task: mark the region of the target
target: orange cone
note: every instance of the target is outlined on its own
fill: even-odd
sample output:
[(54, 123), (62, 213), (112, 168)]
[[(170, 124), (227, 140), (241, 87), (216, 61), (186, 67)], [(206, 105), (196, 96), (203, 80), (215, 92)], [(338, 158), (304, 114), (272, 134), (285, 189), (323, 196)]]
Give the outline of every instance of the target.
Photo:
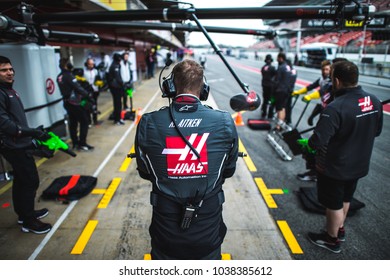
[(142, 116), (141, 108), (138, 108), (137, 111), (136, 124), (138, 124)]
[(238, 112), (235, 119), (235, 125), (238, 126), (243, 126), (245, 125), (243, 121), (241, 112)]

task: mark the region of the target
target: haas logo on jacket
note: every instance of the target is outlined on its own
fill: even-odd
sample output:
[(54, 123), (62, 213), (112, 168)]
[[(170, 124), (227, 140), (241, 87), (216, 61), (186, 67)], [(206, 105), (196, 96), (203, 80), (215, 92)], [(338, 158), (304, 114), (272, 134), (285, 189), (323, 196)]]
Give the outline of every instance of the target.
[(369, 96), (367, 96), (358, 100), (359, 104), (357, 104), (361, 107), (361, 111), (364, 112), (370, 111), (373, 110), (373, 105)]
[(166, 148), (162, 150), (162, 154), (167, 154), (167, 168), (168, 176), (190, 176), (208, 174), (208, 166), (207, 145), (206, 141), (210, 133), (204, 133), (203, 135), (199, 135), (196, 133), (192, 133), (187, 139), (200, 155), (200, 160), (197, 156), (183, 140), (180, 136), (171, 136), (166, 138)]

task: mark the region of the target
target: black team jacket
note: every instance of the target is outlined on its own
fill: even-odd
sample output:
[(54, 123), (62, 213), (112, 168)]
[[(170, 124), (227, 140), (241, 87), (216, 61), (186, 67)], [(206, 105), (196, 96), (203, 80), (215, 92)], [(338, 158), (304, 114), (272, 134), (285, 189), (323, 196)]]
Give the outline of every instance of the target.
[[(139, 175), (152, 183), (153, 189), (150, 202), (153, 206), (153, 215), (150, 230), (152, 245), (157, 247), (171, 257), (179, 259), (197, 259), (207, 255), (222, 244), (226, 231), (222, 216), (222, 204), (224, 200), (222, 186), (225, 180), (234, 174), (238, 155), (238, 136), (232, 117), (228, 112), (213, 109), (204, 105), (193, 95), (179, 95), (170, 106), (143, 115), (137, 128), (135, 144), (136, 156)], [(184, 230), (180, 226), (184, 207), (187, 203), (201, 206), (197, 212), (197, 217), (193, 219), (190, 227)], [(172, 112), (179, 129), (197, 151), (200, 158), (188, 147), (179, 134), (171, 118)]]
[(375, 137), (379, 136), (382, 130), (383, 118), (383, 110), (381, 102), (373, 95), (366, 92), (359, 86), (352, 88), (347, 88), (341, 89), (335, 92), (335, 98), (323, 111), (317, 124), (313, 134), (309, 139), (309, 146), (317, 150), (316, 159), (316, 170), (321, 173), (329, 177), (341, 180), (354, 180), (368, 175), (370, 161)]

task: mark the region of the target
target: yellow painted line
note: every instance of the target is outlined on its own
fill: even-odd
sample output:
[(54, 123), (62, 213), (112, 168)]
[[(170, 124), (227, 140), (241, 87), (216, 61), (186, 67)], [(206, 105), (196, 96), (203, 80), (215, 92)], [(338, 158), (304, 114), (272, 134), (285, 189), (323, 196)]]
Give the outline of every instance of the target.
[(284, 193), (282, 189), (268, 189), (268, 192), (271, 194), (284, 194)]
[(244, 153), (248, 156), (243, 157), (244, 161), (246, 164), (249, 170), (249, 171), (254, 172), (258, 171), (255, 165), (249, 155), (240, 138), (239, 140), (239, 151)]
[(111, 108), (109, 109), (104, 112), (100, 114), (98, 118), (99, 120), (104, 118), (106, 115), (110, 114), (113, 110), (113, 108)]
[(232, 260), (231, 255), (232, 254), (227, 253), (223, 253), (221, 254), (222, 258), (220, 259), (225, 260)]
[(94, 194), (105, 194), (106, 193), (106, 189), (93, 189), (91, 193)]
[[(231, 254), (226, 253), (222, 253), (221, 256), (221, 260), (231, 260), (232, 258), (231, 259)], [(144, 254), (144, 260), (152, 260), (151, 255), (152, 254)]]
[(111, 199), (115, 192), (121, 181), (121, 178), (113, 178), (113, 179), (110, 185), (105, 192), (105, 193), (97, 207), (98, 208), (106, 208), (111, 200)]
[(303, 252), (295, 237), (290, 228), (288, 224), (285, 220), (278, 220), (277, 223), (288, 245), (290, 249), (293, 254), (303, 254)]
[[(47, 161), (47, 158), (43, 158), (39, 159), (37, 162), (36, 160), (36, 164), (37, 168), (41, 165), (46, 161)], [(56, 150), (54, 154), (57, 152)]]
[[(121, 166), (119, 170), (121, 172), (126, 172), (130, 164), (131, 164), (132, 158), (126, 157)], [(135, 152), (135, 148), (134, 145), (133, 145), (129, 152), (129, 153), (133, 153)]]
[(98, 221), (96, 220), (89, 220), (87, 224), (71, 252), (71, 254), (82, 254), (82, 253), (84, 250), (96, 227), (98, 223)]
[(283, 190), (281, 189), (268, 189), (264, 182), (262, 178), (254, 178), (257, 185), (266, 203), (269, 208), (278, 208), (278, 207), (272, 196), (272, 194), (283, 194)]
[(1, 195), (11, 188), (12, 186), (12, 182), (10, 182), (8, 183), (1, 188), (0, 189), (0, 195)]

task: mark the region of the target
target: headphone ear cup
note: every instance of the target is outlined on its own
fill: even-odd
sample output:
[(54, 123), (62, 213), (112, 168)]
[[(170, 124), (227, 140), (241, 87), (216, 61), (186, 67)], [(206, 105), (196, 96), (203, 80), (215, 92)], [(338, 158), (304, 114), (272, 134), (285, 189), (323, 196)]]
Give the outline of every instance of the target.
[(202, 90), (200, 94), (200, 100), (202, 101), (206, 101), (208, 99), (210, 88), (206, 81), (204, 81)]
[(210, 89), (209, 85), (208, 84), (205, 76), (203, 76), (203, 85), (202, 89), (200, 93), (199, 99), (202, 101), (206, 101), (208, 98), (209, 93)]
[(170, 77), (164, 79), (162, 83), (163, 94), (162, 95), (163, 98), (171, 98), (175, 97), (176, 93), (176, 89), (174, 84), (173, 75), (172, 73), (170, 76)]

